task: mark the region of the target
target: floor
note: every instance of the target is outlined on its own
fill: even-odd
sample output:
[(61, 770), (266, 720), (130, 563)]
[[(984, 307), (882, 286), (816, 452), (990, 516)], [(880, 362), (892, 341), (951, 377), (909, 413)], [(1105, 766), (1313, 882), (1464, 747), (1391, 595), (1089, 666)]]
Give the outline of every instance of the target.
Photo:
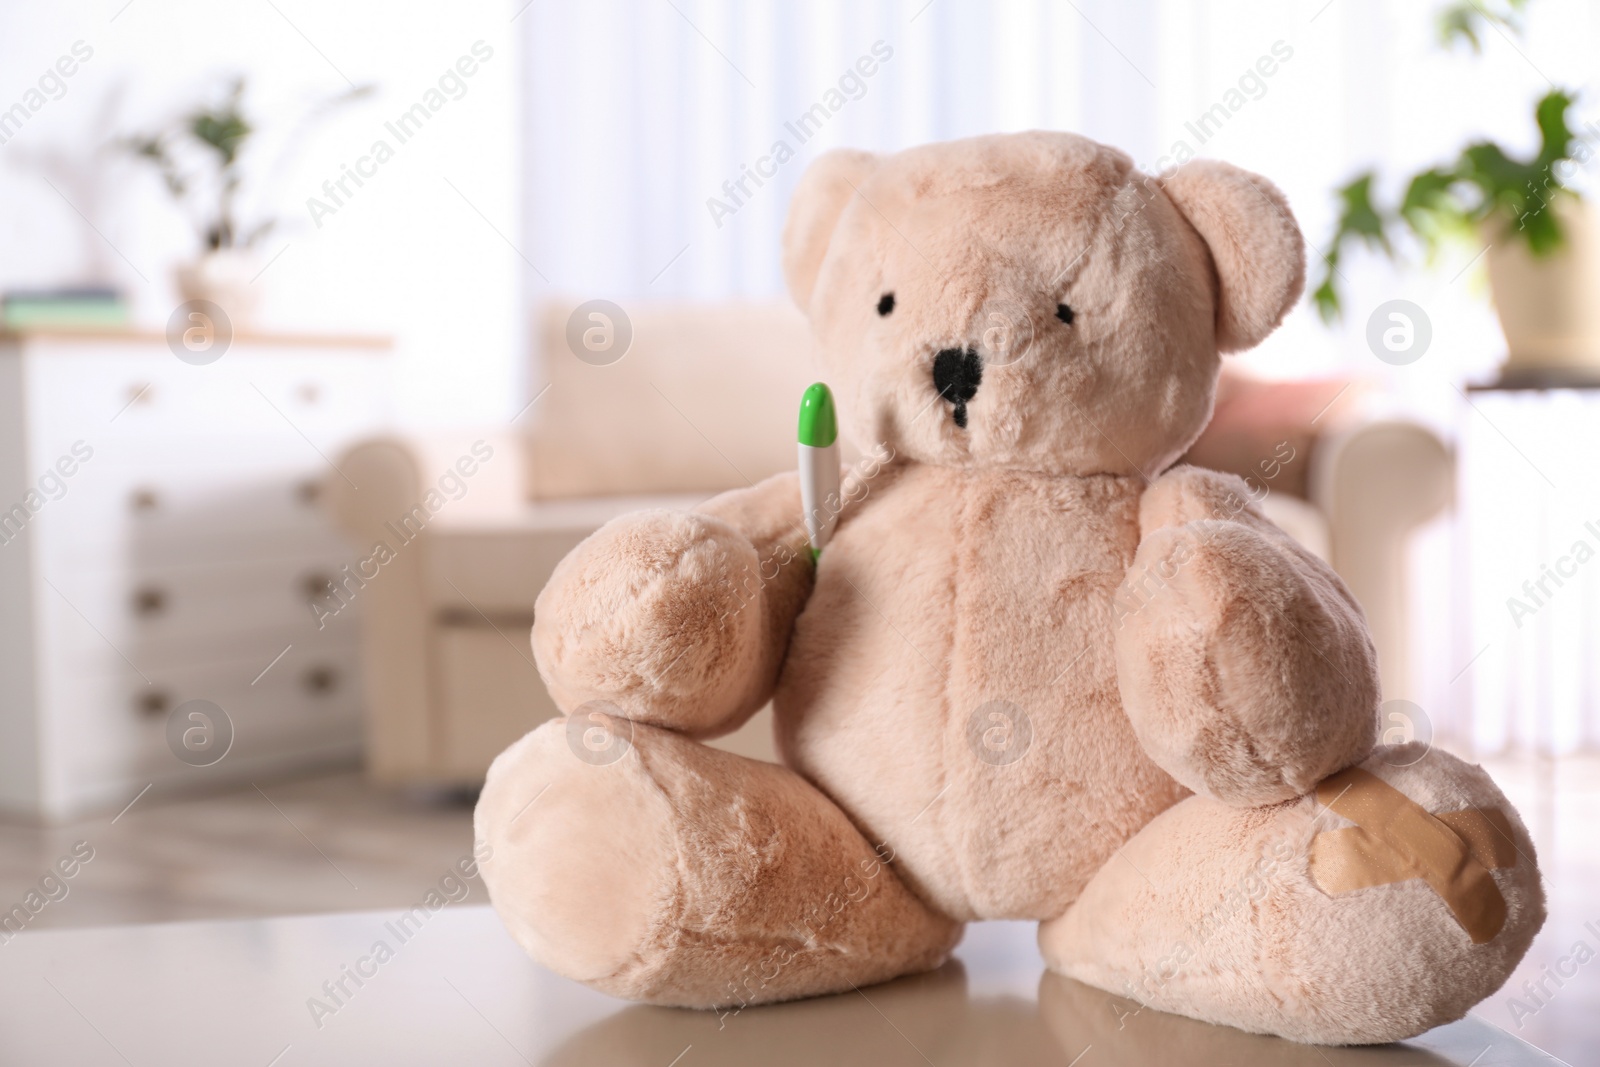
[[(353, 770), (208, 796), (158, 802), (145, 797), (121, 813), (45, 828), (17, 822), (0, 822), (0, 909), (22, 900), (62, 857), (93, 853), (69, 881), (43, 887), (54, 899), (35, 915), (30, 930), (124, 923), (380, 909), (415, 904), (472, 848), (470, 797), (411, 794), (370, 786)], [(1560, 759), (1500, 759), (1485, 762), (1524, 818), (1536, 842), (1549, 891), (1550, 918), (1524, 963), (1505, 989), (1475, 1010), (1480, 1017), (1572, 1063), (1589, 1062), (1600, 1043), (1600, 836), (1600, 757)], [(465, 900), (485, 900), (480, 881), (471, 879)]]
[[(472, 848), (471, 799), (445, 794), (416, 795), (369, 786), (355, 770), (297, 780), (266, 782), (234, 792), (164, 801), (143, 798), (121, 813), (43, 828), (13, 821), (0, 823), (0, 909), (9, 909), (81, 841), (93, 856), (66, 885), (66, 895), (42, 908), (28, 929), (361, 910), (413, 904)], [(480, 880), (472, 878), (470, 900), (486, 900)]]
[(1503, 989), (1474, 1010), (1476, 1015), (1573, 1064), (1596, 1064), (1600, 1041), (1600, 829), (1600, 757), (1575, 757), (1564, 759), (1502, 759), (1482, 761), (1506, 795), (1519, 810), (1535, 842), (1546, 886), (1549, 917), (1526, 958)]

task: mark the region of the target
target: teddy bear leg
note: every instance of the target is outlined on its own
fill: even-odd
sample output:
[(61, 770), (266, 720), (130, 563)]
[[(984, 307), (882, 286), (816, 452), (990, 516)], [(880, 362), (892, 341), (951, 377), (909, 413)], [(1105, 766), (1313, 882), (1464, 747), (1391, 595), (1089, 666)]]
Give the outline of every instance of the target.
[(1240, 809), (1203, 796), (1189, 797), (1153, 820), (1098, 872), (1066, 914), (1040, 925), (1040, 947), (1051, 969), (1127, 998), (1134, 1011), (1147, 1007), (1310, 1043), (1361, 1044), (1400, 1040), (1456, 1019), (1506, 981), (1546, 917), (1532, 842), (1514, 810), (1481, 768), (1415, 744), (1381, 747), (1365, 763), (1330, 777), (1311, 794), (1268, 807)]
[(493, 763), (475, 813), (476, 837), (487, 853), (479, 865), (493, 903), (512, 935), (539, 963), (615, 996), (664, 1005), (725, 1008), (838, 992), (939, 966), (960, 938), (961, 925), (930, 910), (900, 882), (888, 849), (875, 850), (834, 803), (790, 769), (714, 749), (667, 730), (611, 718), (599, 725), (591, 718), (549, 721), (514, 744)]

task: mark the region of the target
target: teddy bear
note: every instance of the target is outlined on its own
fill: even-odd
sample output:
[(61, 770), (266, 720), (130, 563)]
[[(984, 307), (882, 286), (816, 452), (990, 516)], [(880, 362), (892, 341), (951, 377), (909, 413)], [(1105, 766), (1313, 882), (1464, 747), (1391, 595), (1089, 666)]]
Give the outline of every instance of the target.
[[(1310, 1043), (1353, 1044), (1398, 1040), (1458, 1018), (1507, 979), (1545, 918), (1534, 845), (1515, 811), (1482, 770), (1420, 743), (1378, 744), (1379, 675), (1360, 606), (1328, 565), (1273, 526), (1241, 479), (1175, 463), (1208, 424), (1222, 355), (1254, 347), (1275, 329), (1303, 291), (1304, 242), (1284, 195), (1263, 177), (1202, 159), (1146, 176), (1122, 152), (1068, 132), (1028, 132), (933, 144), (886, 155), (838, 149), (817, 158), (799, 179), (782, 237), (784, 279), (811, 326), (820, 371), (836, 393), (839, 428), (863, 456), (828, 503), (836, 529), (820, 555), (809, 551), (796, 475), (780, 475), (682, 510), (646, 510), (608, 522), (561, 561), (536, 602), (532, 644), (538, 670), (563, 716), (537, 727), (493, 761), (474, 816), (490, 897), (509, 932), (539, 964), (619, 998), (720, 1011), (853, 989), (941, 966), (971, 921), (1034, 920), (1046, 967), (1144, 1008)], [(750, 759), (702, 743), (733, 730), (771, 701), (781, 764)]]

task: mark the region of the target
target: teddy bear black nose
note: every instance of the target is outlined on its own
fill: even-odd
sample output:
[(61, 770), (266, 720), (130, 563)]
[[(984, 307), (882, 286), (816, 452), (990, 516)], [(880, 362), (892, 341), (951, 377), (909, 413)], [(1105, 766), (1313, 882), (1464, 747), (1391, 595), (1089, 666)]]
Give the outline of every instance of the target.
[(964, 429), (967, 425), (967, 403), (974, 398), (981, 380), (982, 364), (976, 348), (945, 348), (936, 354), (932, 370), (934, 385), (939, 395), (952, 405), (952, 416), (956, 425)]

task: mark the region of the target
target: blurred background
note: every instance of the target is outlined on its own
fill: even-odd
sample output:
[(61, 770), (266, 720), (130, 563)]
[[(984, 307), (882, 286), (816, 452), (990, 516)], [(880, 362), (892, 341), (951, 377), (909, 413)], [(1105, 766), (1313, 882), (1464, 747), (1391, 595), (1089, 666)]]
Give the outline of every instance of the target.
[[(385, 907), (407, 903), (471, 848), (470, 800), (492, 755), (553, 712), (526, 647), (533, 599), (559, 557), (605, 519), (649, 501), (691, 502), (791, 465), (793, 401), (808, 379), (804, 322), (785, 302), (777, 247), (789, 195), (809, 160), (837, 145), (882, 151), (994, 131), (1066, 128), (1118, 146), (1150, 173), (1211, 156), (1263, 173), (1285, 190), (1311, 246), (1309, 296), (1264, 346), (1231, 361), (1214, 422), (1190, 459), (1246, 476), (1276, 520), (1334, 564), (1367, 608), (1383, 663), (1385, 740), (1421, 739), (1490, 765), (1529, 823), (1551, 881), (1552, 917), (1521, 973), (1479, 1014), (1561, 1055), (1593, 1042), (1600, 981), (1570, 962), (1578, 942), (1597, 947), (1600, 780), (1600, 499), (1590, 461), (1600, 440), (1599, 5), (1585, 0), (1396, 4), (1367, 0), (999, 0), (476, 2), (426, 4), (108, 0), (0, 7), (0, 809), (0, 939), (25, 929)], [(41, 875), (83, 841), (93, 853), (60, 899), (24, 905)], [(722, 744), (770, 756), (765, 715)]]

